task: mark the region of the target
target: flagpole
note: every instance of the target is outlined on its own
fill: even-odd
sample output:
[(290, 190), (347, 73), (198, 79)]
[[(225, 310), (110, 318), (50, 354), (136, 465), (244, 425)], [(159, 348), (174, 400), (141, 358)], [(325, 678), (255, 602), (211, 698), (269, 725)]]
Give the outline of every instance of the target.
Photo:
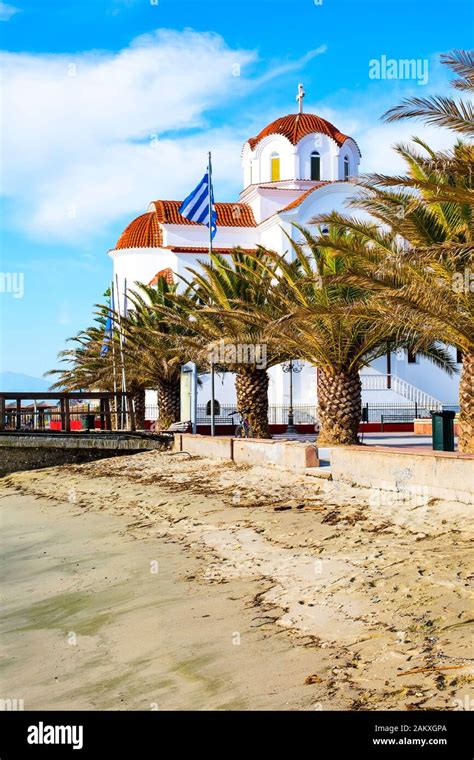
[[(118, 309), (117, 310), (119, 330), (119, 339), (121, 362), (122, 393), (126, 393), (126, 381), (123, 346), (123, 337), (121, 324), (120, 295), (118, 279), (118, 275), (116, 273), (116, 280), (117, 302)], [(126, 402), (124, 405), (124, 398), (122, 395), (122, 402), (121, 406), (122, 414), (122, 423), (125, 428), (127, 424), (126, 413)]]
[[(116, 427), (118, 430), (118, 410), (117, 387), (116, 365), (115, 358), (115, 349), (113, 331), (113, 327), (111, 330), (112, 355), (113, 377), (114, 400), (115, 412)], [(111, 303), (110, 301), (112, 316), (112, 326), (115, 319), (115, 306), (114, 287), (114, 283), (112, 279), (111, 284)]]
[[(128, 303), (127, 290), (128, 288), (127, 283), (127, 279), (128, 278), (124, 277), (124, 282), (123, 305), (123, 315), (127, 320), (128, 316)], [(132, 430), (131, 423), (131, 419), (129, 415), (129, 408), (128, 399), (124, 398), (123, 399), (124, 416), (125, 422), (127, 428), (129, 423)], [(124, 379), (125, 377), (125, 364), (123, 364), (124, 370)], [(123, 344), (125, 343), (125, 339), (123, 336)], [(126, 384), (125, 386), (125, 392), (126, 390)], [(133, 401), (130, 403), (133, 404)]]
[[(211, 153), (209, 150), (208, 157), (208, 175), (209, 191), (208, 195), (209, 201), (209, 206), (208, 210), (209, 214), (209, 247), (210, 267), (212, 268), (213, 264), (212, 263), (213, 243), (212, 236), (212, 166)], [(211, 421), (211, 436), (215, 436), (215, 373), (214, 362), (212, 358), (211, 363)]]

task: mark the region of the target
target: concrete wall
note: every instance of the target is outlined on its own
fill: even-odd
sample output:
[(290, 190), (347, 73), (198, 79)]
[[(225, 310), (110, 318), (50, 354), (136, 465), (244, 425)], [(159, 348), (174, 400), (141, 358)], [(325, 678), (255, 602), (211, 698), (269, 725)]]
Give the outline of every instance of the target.
[(10, 434), (0, 437), (0, 477), (16, 471), (30, 470), (67, 464), (78, 464), (105, 458), (138, 453), (146, 450), (163, 448), (164, 444), (156, 439), (142, 439), (138, 437), (110, 435), (102, 433), (97, 435), (93, 434), (83, 436), (79, 434), (65, 435), (22, 435)]
[(234, 439), (234, 462), (255, 465), (273, 465), (293, 470), (304, 470), (308, 467), (315, 467), (319, 466), (317, 450), (315, 446), (295, 441), (282, 441), (247, 439)]
[(225, 436), (212, 437), (203, 435), (181, 434), (174, 435), (174, 451), (185, 451), (192, 455), (216, 459), (233, 460), (233, 438)]
[(238, 439), (224, 436), (214, 437), (201, 435), (179, 434), (174, 437), (174, 451), (185, 451), (193, 455), (207, 458), (234, 461), (238, 463), (257, 465), (272, 465), (294, 470), (304, 470), (308, 467), (317, 467), (319, 464), (316, 447), (311, 445), (295, 441), (278, 441), (258, 439)]
[(428, 451), (418, 452), (372, 446), (368, 447), (348, 446), (350, 447), (334, 447), (331, 451), (331, 470), (333, 481), (339, 480), (362, 486), (443, 499), (474, 505), (474, 455), (461, 455), (448, 452), (434, 452)]

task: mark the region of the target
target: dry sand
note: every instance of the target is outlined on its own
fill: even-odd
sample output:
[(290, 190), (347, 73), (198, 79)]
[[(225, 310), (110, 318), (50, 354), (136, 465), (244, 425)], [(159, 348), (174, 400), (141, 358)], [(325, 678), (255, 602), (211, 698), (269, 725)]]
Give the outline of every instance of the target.
[(468, 506), (343, 486), (315, 477), (165, 453), (151, 452), (88, 464), (13, 474), (0, 481), (3, 534), (2, 573), (5, 580), (2, 642), (4, 652), (0, 698), (24, 698), (25, 709), (303, 709), (339, 710), (408, 709), (468, 709), (473, 707), (474, 660), (470, 649), (474, 619), (469, 588), (473, 517)]

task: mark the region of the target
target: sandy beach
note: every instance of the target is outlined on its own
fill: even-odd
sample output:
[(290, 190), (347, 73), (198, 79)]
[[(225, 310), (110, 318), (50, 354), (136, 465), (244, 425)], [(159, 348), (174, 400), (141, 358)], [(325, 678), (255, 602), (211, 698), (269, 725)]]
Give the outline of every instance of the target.
[(151, 453), (15, 474), (0, 480), (0, 505), (2, 517), (2, 698), (23, 698), (25, 709), (292, 709), (301, 710), (468, 709), (473, 699), (474, 662), (470, 646), (474, 621), (469, 561), (472, 550), (472, 515), (469, 506), (344, 486), (316, 477), (165, 453)]

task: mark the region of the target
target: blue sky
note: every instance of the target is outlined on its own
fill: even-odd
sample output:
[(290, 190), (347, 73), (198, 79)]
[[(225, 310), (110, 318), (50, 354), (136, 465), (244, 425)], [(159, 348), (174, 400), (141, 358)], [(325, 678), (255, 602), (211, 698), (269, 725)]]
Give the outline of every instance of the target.
[[(395, 170), (398, 161), (389, 146), (415, 133), (425, 135), (437, 148), (450, 143), (448, 134), (412, 124), (382, 125), (379, 116), (405, 95), (447, 91), (449, 76), (437, 62), (440, 51), (472, 46), (473, 11), (471, 2), (430, 0), (324, 0), (320, 6), (312, 0), (157, 0), (15, 0), (0, 4), (4, 78), (2, 157), (1, 272), (24, 275), (24, 295), (17, 299), (12, 292), (0, 292), (1, 332), (0, 370), (23, 372), (38, 376), (57, 364), (56, 355), (69, 336), (91, 323), (92, 304), (100, 300), (112, 274), (108, 254), (123, 228), (155, 198), (183, 198), (202, 176), (209, 148), (214, 154), (214, 187), (216, 200), (234, 200), (241, 188), (240, 153), (242, 143), (275, 117), (294, 111), (297, 82), (305, 83), (305, 109), (321, 114), (357, 140), (363, 153), (361, 170)], [(424, 86), (412, 81), (368, 79), (369, 61), (382, 57), (427, 59), (430, 79)]]

